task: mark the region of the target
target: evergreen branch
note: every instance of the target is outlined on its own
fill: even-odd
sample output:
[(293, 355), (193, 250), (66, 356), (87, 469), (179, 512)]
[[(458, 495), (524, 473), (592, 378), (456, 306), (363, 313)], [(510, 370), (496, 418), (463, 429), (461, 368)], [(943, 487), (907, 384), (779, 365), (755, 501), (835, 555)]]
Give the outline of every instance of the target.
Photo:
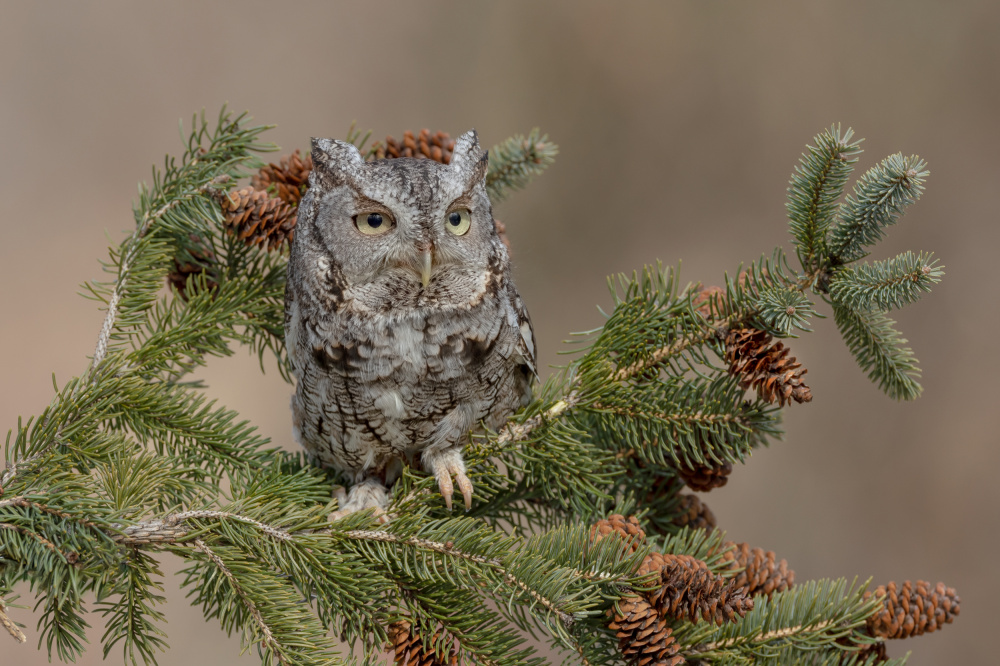
[(888, 157), (861, 177), (855, 186), (853, 195), (848, 196), (840, 211), (839, 222), (830, 232), (827, 244), (828, 252), (836, 265), (846, 264), (866, 256), (867, 248), (884, 237), (886, 227), (895, 224), (905, 208), (920, 198), (924, 188), (924, 182), (929, 173), (926, 169), (926, 163), (917, 156), (904, 157), (900, 152)]
[(835, 272), (830, 282), (830, 297), (836, 302), (855, 310), (887, 311), (915, 302), (922, 294), (930, 291), (932, 286), (940, 281), (944, 273), (941, 265), (929, 254), (907, 251), (892, 259), (844, 268)]
[(891, 398), (901, 400), (913, 400), (919, 396), (922, 389), (917, 379), (921, 373), (911, 348), (903, 346), (907, 341), (894, 327), (895, 321), (877, 311), (856, 310), (834, 302), (834, 319), (849, 349), (870, 380)]
[(23, 644), (27, 641), (27, 637), (20, 628), (6, 613), (6, 607), (2, 600), (0, 600), (0, 623), (16, 641)]
[(140, 221), (128, 249), (124, 251), (120, 265), (117, 282), (109, 300), (105, 318), (97, 342), (91, 368), (99, 366), (107, 353), (108, 343), (115, 325), (121, 300), (128, 282), (129, 274), (141, 248), (139, 241), (145, 237), (153, 223), (184, 202), (218, 189), (231, 180), (227, 174), (221, 174), (190, 192), (173, 199), (156, 210), (145, 214)]
[[(766, 643), (793, 637), (800, 634), (818, 631), (831, 625), (833, 621), (821, 621), (811, 625), (798, 625), (791, 627), (786, 627), (759, 634), (751, 638), (749, 642), (758, 643)], [(696, 655), (702, 653), (713, 652), (738, 645), (743, 639), (736, 637), (732, 637), (724, 640), (699, 645), (696, 649), (689, 651), (688, 655)]]
[(790, 228), (800, 262), (807, 273), (815, 270), (824, 258), (826, 233), (837, 207), (837, 201), (841, 195), (861, 151), (860, 140), (852, 142), (853, 130), (849, 128), (842, 134), (839, 126), (833, 126), (814, 138), (815, 146), (807, 146), (808, 154), (803, 154), (789, 181), (787, 207)]
[(559, 147), (547, 139), (549, 135), (540, 135), (539, 128), (535, 128), (527, 136), (515, 134), (489, 150), (489, 167), (486, 179), (486, 186), (491, 200), (494, 204), (502, 200), (509, 191), (522, 189), (536, 176), (553, 163)]
[(182, 542), (201, 532), (183, 526), (184, 522), (194, 519), (231, 520), (256, 527), (262, 533), (282, 541), (290, 541), (294, 537), (285, 530), (261, 522), (246, 516), (224, 511), (201, 510), (176, 513), (157, 519), (148, 520), (123, 527), (119, 533), (112, 534), (111, 538), (116, 542), (131, 546), (158, 543), (166, 544)]
[(275, 637), (269, 625), (263, 617), (254, 601), (249, 597), (232, 572), (221, 558), (200, 539), (194, 541), (195, 548), (205, 554), (226, 578), (246, 607), (261, 633), (263, 637), (262, 644), (274, 653), (279, 663), (283, 666), (291, 666), (292, 662), (288, 660), (282, 647)]

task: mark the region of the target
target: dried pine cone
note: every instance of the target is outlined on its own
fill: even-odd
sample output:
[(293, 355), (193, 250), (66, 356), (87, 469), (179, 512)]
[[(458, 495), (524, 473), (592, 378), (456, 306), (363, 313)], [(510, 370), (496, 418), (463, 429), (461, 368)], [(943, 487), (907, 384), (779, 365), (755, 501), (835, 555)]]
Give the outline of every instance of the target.
[(707, 287), (700, 287), (697, 293), (692, 299), (692, 304), (697, 312), (706, 318), (711, 316), (712, 312), (712, 307), (719, 308), (725, 300), (725, 290), (717, 286), (711, 286)]
[(812, 401), (811, 389), (801, 380), (806, 371), (794, 357), (788, 356), (789, 350), (782, 342), (772, 343), (772, 337), (767, 332), (751, 328), (730, 329), (726, 337), (726, 360), (729, 364), (729, 373), (738, 377), (742, 388), (753, 387), (761, 398), (772, 404), (776, 402), (782, 407), (793, 400), (798, 403)]
[(410, 130), (404, 132), (403, 141), (396, 141), (392, 136), (387, 136), (384, 143), (375, 143), (375, 158), (380, 159), (404, 157), (423, 158), (431, 159), (444, 164), (450, 164), (455, 145), (455, 141), (445, 132), (437, 132), (433, 134), (427, 129), (422, 129), (416, 138)]
[(729, 562), (729, 569), (744, 569), (732, 579), (738, 586), (746, 588), (747, 595), (763, 594), (770, 598), (774, 592), (783, 592), (794, 586), (794, 571), (789, 569), (786, 560), (776, 561), (775, 553), (758, 548), (752, 548), (746, 543), (725, 542), (724, 547), (733, 547), (725, 553), (722, 559)]
[[(420, 636), (411, 630), (410, 622), (398, 621), (389, 626), (390, 646), (394, 653), (394, 662), (399, 666), (457, 666), (459, 660), (457, 651), (454, 646), (450, 647), (447, 657), (443, 658), (432, 650), (425, 650)], [(436, 634), (435, 643), (438, 639), (440, 634)]]
[(731, 463), (727, 461), (710, 465), (695, 464), (691, 466), (683, 465), (679, 467), (677, 471), (688, 487), (695, 491), (708, 492), (714, 488), (725, 486), (733, 468)]
[(677, 653), (678, 646), (666, 621), (646, 600), (640, 597), (628, 597), (620, 600), (609, 613), (612, 619), (608, 626), (615, 631), (619, 641), (619, 649), (627, 661), (643, 666), (676, 666), (684, 663), (684, 658)]
[(639, 525), (637, 518), (633, 516), (626, 517), (619, 514), (612, 514), (606, 519), (601, 520), (594, 524), (591, 531), (591, 536), (595, 543), (611, 534), (616, 534), (631, 544), (631, 551), (634, 552), (638, 546), (645, 540), (645, 534)]
[(297, 148), (292, 154), (281, 158), (278, 164), (271, 163), (267, 166), (260, 169), (258, 173), (250, 179), (254, 189), (267, 191), (272, 188), (277, 197), (289, 204), (297, 206), (308, 183), (308, 176), (313, 167), (311, 155), (302, 156)]
[[(906, 580), (899, 588), (893, 581), (886, 586), (878, 586), (874, 591), (874, 596), (881, 597), (883, 607), (867, 619), (867, 629), (872, 636), (890, 639), (905, 638), (935, 631), (942, 627), (944, 623), (951, 623), (960, 611), (960, 599), (953, 588), (947, 587), (941, 581), (932, 587), (930, 583), (918, 580), (915, 585)], [(870, 598), (873, 592), (865, 592), (865, 599)]]
[(271, 198), (266, 191), (256, 190), (252, 187), (246, 187), (220, 196), (221, 207), (224, 215), (224, 224), (228, 230), (249, 245), (266, 246), (268, 251), (280, 247), (292, 239), (297, 218), (295, 208), (279, 198)]
[(711, 529), (715, 528), (717, 524), (713, 512), (696, 495), (690, 494), (682, 494), (680, 497), (680, 503), (678, 508), (679, 514), (674, 518), (673, 523), (679, 527), (683, 527), (688, 526), (694, 529)]
[[(215, 256), (211, 249), (196, 235), (192, 234), (189, 237), (192, 245), (183, 249), (174, 259), (174, 269), (167, 274), (168, 283), (175, 289), (179, 297), (186, 300), (186, 288), (188, 276), (197, 275), (203, 273), (211, 267), (215, 260)], [(219, 285), (209, 277), (205, 284), (210, 289), (214, 289)]]
[(735, 581), (713, 574), (706, 563), (691, 556), (651, 553), (644, 561), (637, 573), (659, 572), (659, 588), (645, 594), (647, 599), (661, 615), (696, 622), (700, 618), (720, 626), (726, 622), (735, 622), (753, 608), (753, 597)]

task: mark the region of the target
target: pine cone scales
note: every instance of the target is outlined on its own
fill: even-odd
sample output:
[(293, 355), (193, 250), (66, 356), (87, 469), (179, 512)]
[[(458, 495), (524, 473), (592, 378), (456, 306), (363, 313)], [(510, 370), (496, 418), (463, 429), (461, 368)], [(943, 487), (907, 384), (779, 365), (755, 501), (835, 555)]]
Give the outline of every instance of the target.
[(271, 198), (266, 191), (247, 187), (221, 195), (220, 200), (224, 218), (224, 224), (229, 231), (245, 242), (259, 246), (265, 245), (268, 251), (278, 248), (292, 239), (297, 218), (295, 208), (279, 198)]
[(291, 205), (297, 206), (308, 183), (308, 177), (313, 167), (311, 155), (302, 156), (297, 148), (292, 154), (281, 158), (278, 164), (271, 163), (267, 166), (260, 169), (258, 173), (251, 178), (251, 184), (254, 189), (266, 191), (273, 187), (278, 198)]
[(900, 587), (892, 581), (886, 586), (879, 586), (873, 591), (865, 592), (866, 600), (873, 595), (881, 597), (883, 607), (867, 619), (867, 627), (870, 634), (877, 637), (892, 639), (906, 638), (936, 631), (947, 623), (951, 623), (960, 612), (960, 599), (954, 588), (946, 587), (941, 581), (932, 587), (930, 583), (923, 581), (918, 581), (914, 584), (906, 580)]
[(677, 471), (687, 486), (696, 491), (707, 492), (715, 488), (724, 486), (728, 481), (728, 477), (733, 469), (732, 463), (726, 461), (713, 466), (709, 465), (695, 464), (691, 466), (683, 465), (679, 467)]
[(591, 532), (592, 539), (596, 543), (608, 535), (615, 534), (631, 544), (631, 552), (635, 551), (638, 546), (645, 540), (645, 534), (639, 525), (637, 518), (633, 516), (626, 517), (619, 514), (612, 514), (608, 518), (599, 521), (593, 525)]
[[(395, 663), (399, 666), (456, 666), (459, 662), (458, 654), (454, 647), (450, 648), (446, 660), (432, 650), (425, 650), (421, 637), (411, 630), (411, 625), (405, 621), (398, 621), (389, 626), (389, 632)], [(440, 637), (438, 633), (435, 637), (435, 642)]]
[(672, 521), (680, 527), (688, 526), (694, 529), (711, 529), (716, 527), (717, 523), (714, 515), (707, 505), (704, 504), (696, 495), (690, 494), (682, 494), (680, 497), (680, 503), (678, 509), (679, 515)]
[(659, 572), (659, 587), (645, 596), (661, 615), (681, 619), (686, 619), (693, 623), (701, 619), (720, 626), (726, 622), (735, 622), (753, 608), (753, 598), (736, 582), (713, 574), (705, 562), (690, 556), (652, 553), (645, 560), (637, 573)]
[[(176, 291), (181, 299), (187, 300), (186, 288), (188, 276), (204, 273), (215, 262), (215, 255), (202, 239), (193, 234), (188, 237), (192, 243), (191, 247), (186, 248), (174, 258), (174, 269), (167, 274), (167, 281)], [(205, 284), (210, 290), (219, 286), (210, 277)]]
[(802, 381), (802, 376), (807, 372), (795, 358), (789, 355), (789, 350), (782, 342), (772, 343), (773, 339), (767, 332), (751, 328), (730, 329), (726, 337), (726, 360), (729, 364), (729, 373), (739, 378), (740, 384), (744, 389), (752, 386), (761, 398), (772, 404), (776, 402), (781, 406), (795, 402), (800, 403), (812, 401), (811, 389)]
[(396, 141), (392, 136), (387, 136), (384, 143), (380, 142), (375, 145), (375, 159), (381, 159), (407, 157), (431, 159), (444, 164), (450, 164), (455, 145), (455, 141), (445, 132), (437, 132), (432, 135), (428, 129), (422, 129), (416, 138), (410, 130), (404, 132), (402, 141)]
[(737, 586), (745, 588), (748, 595), (762, 594), (771, 597), (773, 593), (786, 591), (794, 585), (794, 571), (789, 569), (786, 560), (777, 561), (774, 552), (752, 547), (745, 543), (725, 542), (725, 547), (734, 546), (723, 555), (723, 561), (728, 560), (730, 569), (744, 569), (733, 580)]
[(666, 621), (649, 602), (641, 597), (628, 597), (620, 600), (615, 609), (609, 610), (612, 620), (608, 626), (615, 632), (619, 642), (619, 648), (626, 660), (639, 666), (677, 666), (684, 663), (684, 658), (677, 653), (678, 646)]

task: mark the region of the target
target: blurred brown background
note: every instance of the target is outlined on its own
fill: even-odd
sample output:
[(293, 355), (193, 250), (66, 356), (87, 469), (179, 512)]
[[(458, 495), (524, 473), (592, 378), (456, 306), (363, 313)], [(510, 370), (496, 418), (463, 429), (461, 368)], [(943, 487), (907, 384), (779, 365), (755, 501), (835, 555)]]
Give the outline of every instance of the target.
[[(962, 616), (940, 633), (889, 646), (892, 655), (915, 651), (911, 664), (995, 663), (999, 498), (996, 334), (999, 328), (996, 259), (1000, 236), (995, 200), (1000, 94), (1000, 4), (988, 2), (639, 3), (535, 2), (224, 3), (4, 2), (0, 4), (0, 198), (2, 205), (0, 356), (0, 424), (39, 412), (52, 396), (52, 371), (60, 384), (86, 367), (103, 314), (75, 293), (80, 282), (101, 277), (97, 259), (129, 228), (136, 181), (148, 178), (150, 164), (180, 150), (176, 121), (203, 107), (214, 115), (223, 102), (277, 128), (268, 135), (286, 150), (308, 146), (309, 136), (343, 136), (354, 118), (378, 137), (424, 127), (458, 133), (475, 125), (486, 146), (539, 125), (562, 149), (549, 173), (496, 209), (512, 238), (518, 285), (534, 318), (543, 363), (554, 363), (566, 333), (600, 324), (596, 304), (608, 304), (604, 276), (655, 261), (684, 261), (683, 279), (709, 283), (787, 239), (783, 196), (789, 174), (806, 141), (836, 121), (868, 137), (862, 170), (891, 152), (920, 153), (933, 171), (926, 194), (876, 252), (877, 259), (905, 249), (936, 251), (948, 269), (945, 283), (897, 318), (923, 363), (925, 394), (918, 402), (897, 405), (880, 394), (856, 367), (830, 321), (818, 321), (817, 332), (791, 344), (808, 369), (815, 402), (787, 410), (787, 439), (757, 454), (707, 501), (731, 536), (775, 551), (795, 568), (798, 580), (827, 576), (945, 581), (962, 594)], [(289, 443), (288, 386), (242, 353), (205, 371), (213, 394), (248, 417), (277, 442)], [(169, 664), (257, 663), (183, 600), (174, 576), (167, 575)], [(29, 644), (20, 646), (0, 635), (0, 664), (43, 664), (30, 612), (13, 612), (28, 624)], [(85, 664), (101, 663), (97, 616)]]

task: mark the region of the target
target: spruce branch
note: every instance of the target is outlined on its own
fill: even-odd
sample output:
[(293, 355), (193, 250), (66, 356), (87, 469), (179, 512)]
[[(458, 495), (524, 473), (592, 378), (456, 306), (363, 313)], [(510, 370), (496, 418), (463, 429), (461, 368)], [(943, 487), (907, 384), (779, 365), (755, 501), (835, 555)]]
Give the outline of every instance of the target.
[(872, 382), (891, 398), (899, 400), (914, 400), (923, 391), (917, 379), (921, 374), (911, 348), (904, 346), (907, 341), (895, 328), (893, 320), (877, 311), (857, 310), (842, 304), (834, 303), (834, 319), (850, 351)]
[(489, 150), (489, 167), (485, 182), (491, 199), (495, 203), (505, 198), (510, 191), (522, 189), (536, 176), (553, 163), (559, 147), (550, 141), (547, 135), (541, 135), (539, 129), (535, 128), (527, 136), (519, 135), (512, 136)]
[(13, 621), (6, 613), (7, 608), (1, 599), (0, 601), (0, 624), (18, 643), (25, 643), (28, 639), (16, 622)]
[(930, 291), (932, 286), (940, 281), (945, 271), (931, 253), (915, 253), (907, 251), (891, 259), (843, 268), (835, 272), (830, 282), (830, 299), (854, 310), (869, 311), (886, 311), (902, 307), (918, 300), (922, 294)]

